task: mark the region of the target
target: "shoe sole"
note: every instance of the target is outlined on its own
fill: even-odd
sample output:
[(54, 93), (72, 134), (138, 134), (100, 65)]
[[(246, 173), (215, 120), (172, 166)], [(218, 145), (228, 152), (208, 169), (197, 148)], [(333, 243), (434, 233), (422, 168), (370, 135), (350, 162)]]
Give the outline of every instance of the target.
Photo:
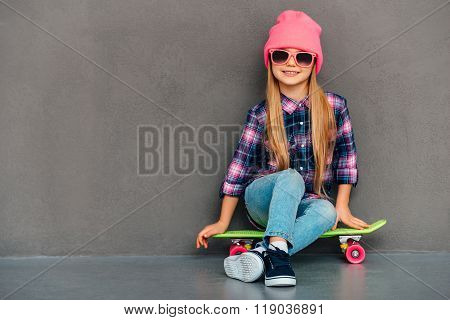
[(269, 278), (265, 277), (265, 285), (268, 286), (295, 286), (296, 284), (296, 279), (295, 277), (287, 276), (279, 276), (277, 277), (273, 277)]
[(230, 256), (224, 259), (224, 266), (225, 272), (228, 277), (236, 279), (245, 282), (251, 282), (255, 281), (260, 278), (264, 271), (264, 263), (262, 259), (258, 256), (256, 254), (244, 252), (244, 253), (237, 255)]

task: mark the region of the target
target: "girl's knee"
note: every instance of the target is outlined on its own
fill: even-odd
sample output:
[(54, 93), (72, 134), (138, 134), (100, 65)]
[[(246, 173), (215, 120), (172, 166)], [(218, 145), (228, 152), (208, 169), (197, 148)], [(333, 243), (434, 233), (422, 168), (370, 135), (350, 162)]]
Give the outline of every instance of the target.
[(283, 182), (283, 186), (290, 186), (301, 191), (304, 191), (305, 185), (304, 179), (298, 171), (292, 168), (288, 168), (279, 172), (280, 174), (278, 178), (279, 180), (280, 178)]
[(323, 199), (319, 199), (317, 202), (317, 211), (320, 215), (329, 229), (333, 226), (336, 220), (337, 216), (337, 212), (335, 207), (330, 201)]

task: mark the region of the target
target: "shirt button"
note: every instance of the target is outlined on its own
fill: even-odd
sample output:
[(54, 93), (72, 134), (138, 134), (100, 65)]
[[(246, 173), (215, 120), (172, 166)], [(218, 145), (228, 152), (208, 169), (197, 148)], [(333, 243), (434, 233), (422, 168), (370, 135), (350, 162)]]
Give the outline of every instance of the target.
[(302, 149), (304, 146), (304, 144), (301, 144)]
[(303, 122), (300, 122), (300, 125), (303, 125)]
[(303, 167), (300, 167), (300, 170), (303, 170)]

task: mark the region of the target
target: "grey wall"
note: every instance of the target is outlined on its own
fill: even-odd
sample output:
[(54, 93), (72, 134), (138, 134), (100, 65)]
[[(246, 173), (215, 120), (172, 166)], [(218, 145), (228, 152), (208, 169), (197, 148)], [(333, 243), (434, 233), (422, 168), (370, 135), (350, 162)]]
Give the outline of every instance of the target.
[[(203, 254), (225, 252), (226, 241), (211, 240), (209, 249), (195, 249), (195, 238), (200, 229), (216, 220), (219, 214), (218, 190), (234, 146), (230, 145), (221, 153), (220, 172), (214, 176), (195, 173), (184, 178), (178, 175), (137, 176), (136, 130), (140, 124), (168, 125), (189, 124), (196, 128), (205, 124), (242, 124), (248, 109), (263, 98), (265, 79), (262, 51), (270, 27), (283, 9), (304, 10), (323, 26), (322, 42), (325, 60), (319, 79), (325, 88), (347, 97), (359, 155), (360, 181), (350, 197), (353, 214), (369, 222), (386, 216), (389, 224), (366, 240), (368, 250), (449, 250), (449, 89), (449, 5), (426, 17), (445, 1), (265, 1), (77, 1), (63, 0), (17, 1), (8, 0), (0, 4), (0, 255), (110, 255)], [(318, 241), (304, 251), (337, 252), (336, 239)], [(230, 229), (250, 226), (243, 214), (244, 205), (240, 202)]]

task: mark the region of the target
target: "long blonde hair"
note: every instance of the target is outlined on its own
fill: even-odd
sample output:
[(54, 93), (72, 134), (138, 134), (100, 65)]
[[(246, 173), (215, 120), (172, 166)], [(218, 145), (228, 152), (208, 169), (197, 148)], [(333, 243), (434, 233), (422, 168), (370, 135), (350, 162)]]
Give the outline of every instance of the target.
[[(332, 158), (336, 140), (336, 123), (333, 110), (323, 90), (318, 84), (316, 78), (316, 64), (314, 63), (311, 74), (309, 78), (308, 92), (310, 109), (309, 116), (315, 166), (314, 185), (314, 192), (321, 197), (330, 198), (324, 187), (323, 182), (327, 168), (330, 163), (327, 164), (327, 159)], [(281, 105), (281, 98), (279, 82), (274, 76), (272, 72), (271, 61), (268, 66), (268, 72), (266, 92), (266, 135), (271, 158), (275, 161), (278, 171), (284, 170), (290, 167), (290, 162), (287, 137), (284, 125), (283, 111)]]

